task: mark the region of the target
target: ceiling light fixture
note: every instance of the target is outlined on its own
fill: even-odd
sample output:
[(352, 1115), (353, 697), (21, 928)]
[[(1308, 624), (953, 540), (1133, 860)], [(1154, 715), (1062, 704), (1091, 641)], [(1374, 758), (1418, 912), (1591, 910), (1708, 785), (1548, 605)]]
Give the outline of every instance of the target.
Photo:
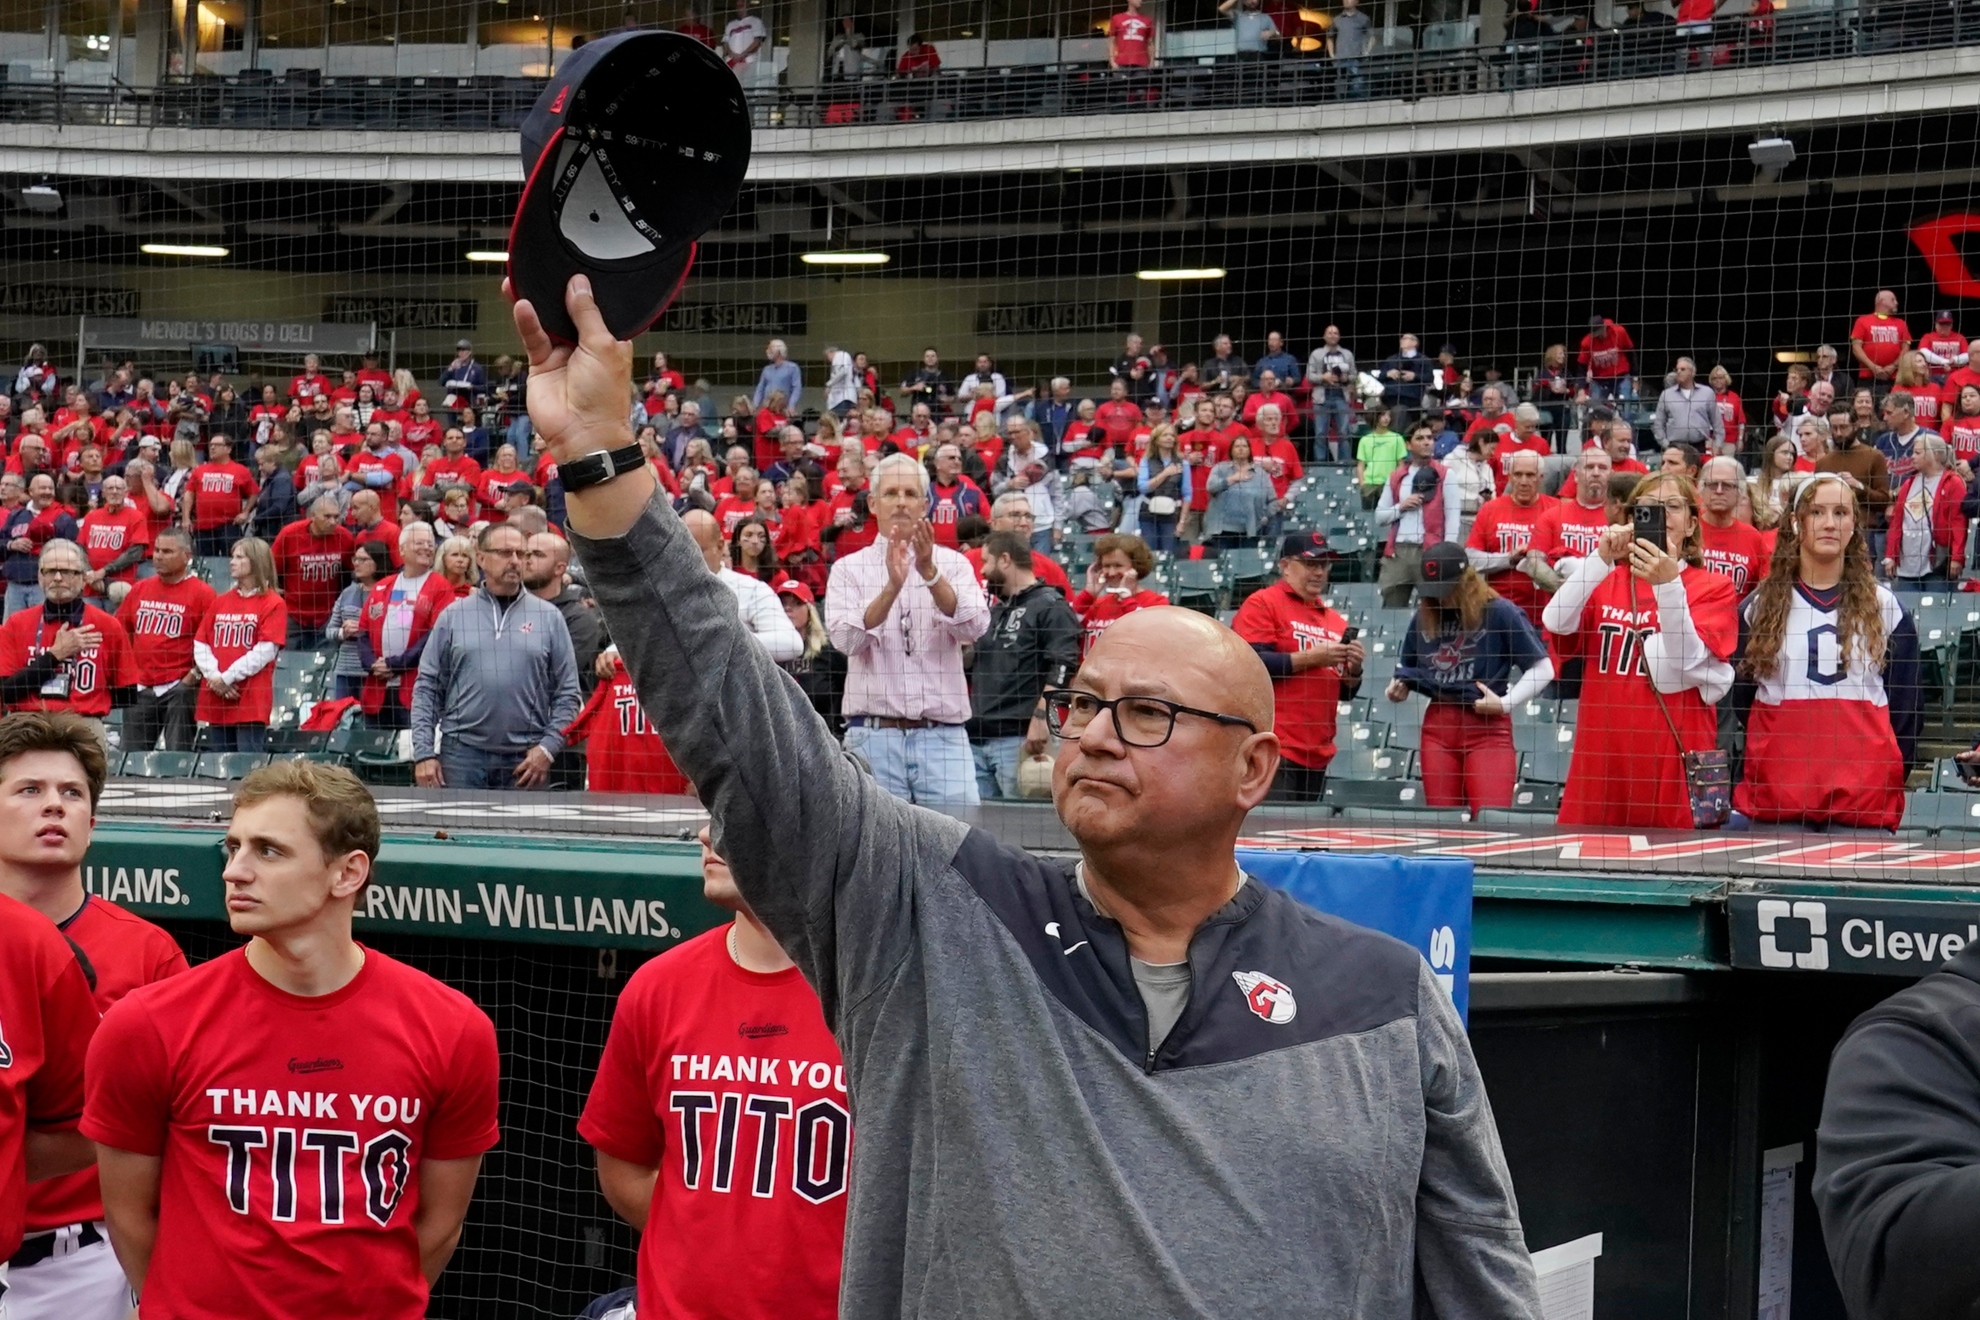
[(1198, 268), (1146, 269), (1137, 272), (1137, 279), (1144, 281), (1197, 281), (1223, 279), (1227, 273), (1224, 268), (1214, 267)]
[(463, 255), (466, 261), (480, 263), (507, 263), (509, 259), (509, 253), (504, 250), (469, 250)]
[(145, 254), (159, 256), (211, 258), (223, 258), (229, 255), (230, 249), (225, 247), (201, 245), (189, 245), (162, 243), (143, 243), (139, 249)]
[(800, 259), (804, 264), (824, 266), (880, 266), (891, 262), (891, 255), (883, 252), (837, 251), (821, 251), (802, 253)]

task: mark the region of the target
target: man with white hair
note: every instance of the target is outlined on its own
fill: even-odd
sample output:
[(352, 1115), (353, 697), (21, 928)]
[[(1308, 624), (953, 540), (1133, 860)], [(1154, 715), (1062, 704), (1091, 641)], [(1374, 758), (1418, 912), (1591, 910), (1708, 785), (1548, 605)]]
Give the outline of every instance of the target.
[(83, 549), (71, 539), (52, 539), (40, 551), (39, 569), (44, 601), (11, 614), (0, 628), (0, 698), (10, 710), (68, 711), (88, 719), (99, 734), (116, 696), (128, 696), (139, 680), (130, 641), (115, 618), (84, 600), (84, 579), (90, 565)]
[(1701, 450), (1725, 440), (1725, 426), (1716, 395), (1709, 386), (1698, 381), (1695, 362), (1690, 357), (1679, 357), (1675, 365), (1673, 383), (1661, 393), (1653, 417), (1653, 431), (1662, 447), (1688, 442)]
[(702, 437), (700, 404), (694, 400), (686, 400), (681, 403), (676, 424), (666, 432), (662, 442), (661, 451), (670, 469), (677, 473), (683, 469), (688, 444), (693, 440)]
[(976, 805), (979, 799), (974, 760), (964, 727), (972, 714), (961, 650), (984, 633), (990, 617), (984, 594), (967, 559), (937, 543), (928, 516), (928, 477), (919, 461), (898, 453), (882, 460), (873, 472), (869, 507), (882, 539), (834, 562), (827, 587), (825, 621), (832, 644), (849, 658), (843, 709), (847, 724), (845, 747), (866, 759), (878, 784), (900, 799), (923, 804)]
[(1742, 599), (1767, 575), (1771, 551), (1770, 538), (1736, 515), (1745, 486), (1745, 472), (1734, 458), (1720, 456), (1707, 460), (1700, 469), (1701, 545), (1705, 569), (1730, 578)]
[(1512, 455), (1506, 466), (1505, 494), (1485, 503), (1479, 510), (1466, 545), (1469, 561), (1495, 591), (1525, 610), (1538, 628), (1547, 595), (1533, 577), (1522, 569), (1540, 520), (1556, 501), (1540, 490), (1541, 458), (1524, 449)]
[(802, 373), (797, 363), (788, 360), (786, 343), (780, 339), (770, 339), (765, 350), (766, 364), (761, 370), (752, 401), (756, 408), (762, 408), (772, 393), (780, 391), (784, 393), (788, 410), (794, 415), (798, 412), (802, 386)]
[(1633, 426), (1628, 421), (1618, 418), (1612, 422), (1604, 439), (1604, 445), (1610, 456), (1613, 473), (1619, 475), (1648, 475), (1648, 468), (1638, 457)]
[[(990, 512), (991, 532), (1016, 531), (1031, 540), (1035, 527), (1035, 519), (1030, 502), (1022, 492), (1008, 492), (993, 501)], [(1070, 580), (1063, 568), (1052, 557), (1033, 549), (1033, 571), (1040, 581), (1059, 590), (1070, 600), (1074, 596)], [(984, 581), (982, 548), (978, 546), (963, 551), (980, 584)]]
[(1464, 432), (1463, 443), (1468, 445), (1474, 436), (1482, 432), (1494, 432), (1501, 439), (1513, 432), (1515, 419), (1513, 412), (1507, 408), (1503, 390), (1498, 385), (1487, 385), (1480, 392), (1480, 407), (1478, 416)]
[(1043, 446), (1038, 443), (1034, 426), (1029, 420), (1014, 416), (1007, 423), (1009, 442), (1000, 456), (992, 477), (992, 497), (1000, 498), (1007, 493), (1022, 494), (1034, 514), (1033, 551), (1049, 551), (1052, 547), (1052, 533), (1060, 508), (1061, 480)]

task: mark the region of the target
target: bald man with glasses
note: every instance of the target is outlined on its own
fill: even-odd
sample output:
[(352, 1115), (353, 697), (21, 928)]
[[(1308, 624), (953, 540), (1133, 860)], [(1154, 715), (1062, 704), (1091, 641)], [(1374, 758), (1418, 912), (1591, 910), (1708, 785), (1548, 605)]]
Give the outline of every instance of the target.
[[(1141, 610), (1111, 625), (1046, 711), (1063, 734), (1053, 767), (1053, 803), (1080, 856), (1048, 860), (890, 795), (851, 766), (802, 692), (750, 644), (645, 464), (570, 492), (571, 534), (650, 718), (710, 809), (714, 840), (744, 898), (814, 987), (844, 1055), (851, 1108), (859, 1114), (840, 1304), (845, 1315), (888, 1315), (916, 1308), (995, 1315), (1439, 1315), (1529, 1320), (1542, 1310), (1484, 1086), (1453, 1006), (1414, 949), (1306, 908), (1241, 871), (1234, 848), (1247, 814), (1269, 792), (1279, 761), (1271, 678), (1251, 646), (1211, 618), (1171, 607)], [(526, 300), (513, 309), (531, 363), (531, 420), (563, 467), (626, 444), (632, 345), (612, 340), (582, 275), (566, 294), (580, 343), (555, 347)], [(1266, 1222), (1232, 1207), (1265, 1207)]]

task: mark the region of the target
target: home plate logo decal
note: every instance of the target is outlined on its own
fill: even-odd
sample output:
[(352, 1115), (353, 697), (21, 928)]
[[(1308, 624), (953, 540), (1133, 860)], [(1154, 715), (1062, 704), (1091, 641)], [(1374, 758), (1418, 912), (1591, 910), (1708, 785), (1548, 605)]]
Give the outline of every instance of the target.
[(1282, 1024), (1292, 1021), (1298, 1008), (1293, 994), (1285, 984), (1263, 973), (1254, 971), (1234, 971), (1233, 976), (1244, 995), (1248, 1006), (1255, 1014), (1269, 1023)]

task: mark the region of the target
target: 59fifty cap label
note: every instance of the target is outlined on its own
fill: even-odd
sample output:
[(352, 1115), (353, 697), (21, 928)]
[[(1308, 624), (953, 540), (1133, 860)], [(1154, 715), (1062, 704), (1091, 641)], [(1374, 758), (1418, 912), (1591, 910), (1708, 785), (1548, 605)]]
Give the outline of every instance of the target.
[(662, 244), (662, 237), (639, 216), (632, 200), (625, 195), (603, 147), (594, 143), (578, 142), (563, 164), (555, 188), (558, 205), (558, 228), (562, 237), (586, 257), (597, 260), (622, 260), (649, 255)]

